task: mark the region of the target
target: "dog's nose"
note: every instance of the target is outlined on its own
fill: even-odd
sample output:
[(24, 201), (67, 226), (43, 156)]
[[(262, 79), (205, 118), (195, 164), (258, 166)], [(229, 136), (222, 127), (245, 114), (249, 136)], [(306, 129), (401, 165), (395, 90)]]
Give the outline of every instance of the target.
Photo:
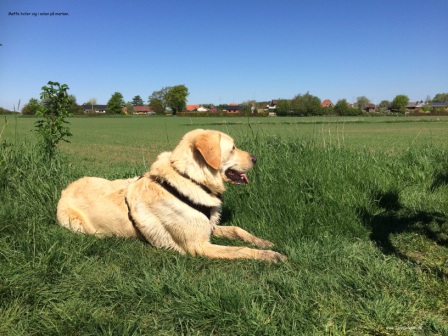
[(257, 159), (257, 157), (253, 155), (251, 155), (251, 159), (254, 164), (256, 163)]

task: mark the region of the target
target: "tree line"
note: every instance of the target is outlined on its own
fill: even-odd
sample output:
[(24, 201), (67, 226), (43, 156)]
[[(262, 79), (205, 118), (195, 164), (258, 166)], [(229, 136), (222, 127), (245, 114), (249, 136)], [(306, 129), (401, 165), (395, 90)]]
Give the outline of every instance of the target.
[[(341, 99), (333, 106), (321, 106), (321, 99), (308, 93), (304, 94), (300, 94), (291, 99), (278, 99), (276, 106), (276, 112), (278, 116), (295, 115), (304, 116), (317, 115), (334, 114), (344, 116), (351, 116), (360, 115), (371, 105), (371, 101), (367, 97), (363, 96), (357, 97), (356, 101), (352, 105), (345, 99)], [(392, 101), (384, 100), (374, 107), (379, 112), (384, 112), (389, 111), (395, 113), (405, 113), (410, 100), (407, 95), (399, 94)], [(422, 110), (431, 110), (430, 104), (434, 102), (448, 102), (448, 93), (439, 93), (431, 100), (428, 96)]]
[[(149, 96), (147, 105), (151, 107), (154, 112), (158, 114), (165, 114), (169, 108), (172, 114), (175, 114), (186, 109), (187, 98), (189, 94), (188, 88), (183, 84), (170, 87), (165, 87), (158, 91), (155, 91)], [(107, 103), (107, 112), (110, 114), (120, 115), (126, 113), (133, 113), (133, 106), (143, 106), (145, 105), (142, 98), (138, 95), (133, 97), (132, 101), (125, 102), (123, 95), (119, 92), (114, 92)], [(23, 115), (36, 115), (44, 104), (44, 102), (35, 98), (31, 98), (27, 104), (23, 107), (22, 112)], [(69, 95), (67, 99), (69, 103), (68, 111), (72, 114), (84, 114), (84, 110), (81, 105), (78, 104), (75, 95)], [(92, 98), (82, 105), (97, 105), (96, 98)]]
[[(169, 111), (173, 114), (186, 110), (187, 98), (189, 94), (188, 88), (184, 84), (168, 87), (164, 87), (148, 96), (147, 103), (144, 102), (140, 95), (135, 95), (131, 101), (125, 102), (123, 95), (119, 92), (113, 93), (107, 104), (107, 113), (117, 115), (127, 113), (132, 115), (135, 106), (149, 106), (154, 113), (159, 114), (164, 114)], [(334, 106), (328, 107), (322, 107), (320, 98), (308, 92), (304, 94), (299, 94), (291, 99), (278, 99), (276, 106), (276, 113), (280, 116), (292, 115), (303, 116), (333, 114), (344, 116), (352, 116), (362, 114), (371, 103), (367, 97), (363, 96), (357, 97), (356, 101), (352, 105), (345, 99), (339, 99)], [(404, 113), (410, 100), (406, 95), (401, 94), (396, 96), (392, 101), (384, 100), (375, 106), (376, 112), (383, 112)], [(36, 115), (37, 111), (42, 107), (43, 102), (32, 97), (22, 110), (22, 115)], [(422, 109), (427, 111), (431, 110), (430, 104), (437, 102), (444, 103), (448, 102), (448, 93), (438, 93), (433, 98), (427, 97)], [(69, 95), (70, 106), (68, 111), (72, 114), (84, 114), (84, 109), (78, 104), (74, 95)], [(251, 106), (257, 106), (258, 109), (265, 108), (267, 103), (258, 103), (254, 101), (248, 101), (242, 104), (243, 108), (242, 112), (251, 113)], [(96, 105), (96, 99), (92, 98), (87, 102), (82, 105)], [(4, 109), (0, 109), (0, 114), (11, 112)], [(217, 110), (223, 109), (218, 106)]]

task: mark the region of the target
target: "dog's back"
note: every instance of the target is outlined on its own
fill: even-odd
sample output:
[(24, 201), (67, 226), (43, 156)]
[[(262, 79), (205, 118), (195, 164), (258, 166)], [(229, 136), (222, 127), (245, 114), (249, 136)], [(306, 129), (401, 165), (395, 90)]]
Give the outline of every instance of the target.
[(126, 179), (110, 181), (105, 179), (93, 177), (84, 177), (70, 184), (62, 193), (57, 209), (57, 219), (61, 225), (75, 232), (105, 236), (113, 235), (129, 237), (137, 236), (137, 232), (129, 219), (127, 215), (127, 207), (125, 201), (125, 197), (128, 186), (132, 183), (136, 181), (138, 177)]

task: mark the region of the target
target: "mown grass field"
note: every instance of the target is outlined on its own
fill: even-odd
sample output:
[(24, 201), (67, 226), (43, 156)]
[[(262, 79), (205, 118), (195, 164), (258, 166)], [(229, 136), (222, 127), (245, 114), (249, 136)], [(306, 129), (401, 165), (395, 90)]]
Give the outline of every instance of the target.
[[(242, 138), (255, 134), (259, 136), (279, 136), (283, 138), (306, 139), (325, 145), (333, 145), (348, 149), (365, 150), (389, 153), (397, 153), (412, 147), (431, 145), (439, 148), (447, 146), (448, 117), (357, 117), (253, 118), (232, 117), (224, 118), (153, 117), (141, 117), (129, 118), (70, 118), (71, 130), (74, 136), (70, 138), (71, 144), (62, 143), (61, 152), (73, 156), (74, 160), (96, 163), (100, 166), (109, 162), (137, 163), (150, 162), (162, 151), (172, 149), (183, 134), (195, 128), (216, 129)], [(33, 131), (36, 118), (15, 118), (10, 116), (0, 118), (0, 133), (3, 128), (3, 140), (11, 138), (14, 143), (24, 140), (35, 141), (36, 135)]]
[[(0, 335), (408, 335), (413, 334), (448, 335), (448, 118), (173, 118), (71, 118), (72, 143), (60, 145), (61, 155), (50, 162), (40, 155), (32, 130), (35, 119), (7, 117), (0, 120)], [(235, 137), (240, 147), (258, 156), (257, 166), (249, 173), (250, 185), (229, 187), (225, 195), (223, 225), (238, 225), (277, 244), (275, 249), (289, 256), (288, 261), (279, 265), (252, 261), (220, 261), (181, 256), (173, 252), (157, 250), (138, 241), (115, 238), (102, 239), (70, 233), (56, 225), (55, 210), (60, 191), (71, 181), (86, 174), (114, 178), (134, 176), (146, 170), (159, 152), (173, 148), (183, 134), (194, 128), (217, 128)], [(240, 244), (218, 239), (220, 244)]]

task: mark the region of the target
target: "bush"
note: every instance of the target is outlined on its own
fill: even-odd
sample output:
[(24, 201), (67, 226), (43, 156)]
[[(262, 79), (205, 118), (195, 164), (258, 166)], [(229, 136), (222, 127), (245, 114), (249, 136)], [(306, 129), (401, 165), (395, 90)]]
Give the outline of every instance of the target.
[(61, 141), (69, 142), (65, 137), (72, 136), (67, 125), (69, 122), (65, 120), (65, 118), (71, 116), (70, 108), (72, 103), (71, 99), (67, 93), (68, 87), (67, 85), (49, 81), (47, 86), (42, 87), (43, 92), (41, 94), (42, 105), (36, 115), (43, 117), (43, 120), (38, 120), (35, 124), (36, 131), (41, 137), (42, 145), (44, 150), (49, 157), (53, 157), (57, 144)]
[(1, 108), (0, 106), (0, 114), (5, 115), (10, 114), (14, 114), (15, 112), (8, 110), (4, 108)]

